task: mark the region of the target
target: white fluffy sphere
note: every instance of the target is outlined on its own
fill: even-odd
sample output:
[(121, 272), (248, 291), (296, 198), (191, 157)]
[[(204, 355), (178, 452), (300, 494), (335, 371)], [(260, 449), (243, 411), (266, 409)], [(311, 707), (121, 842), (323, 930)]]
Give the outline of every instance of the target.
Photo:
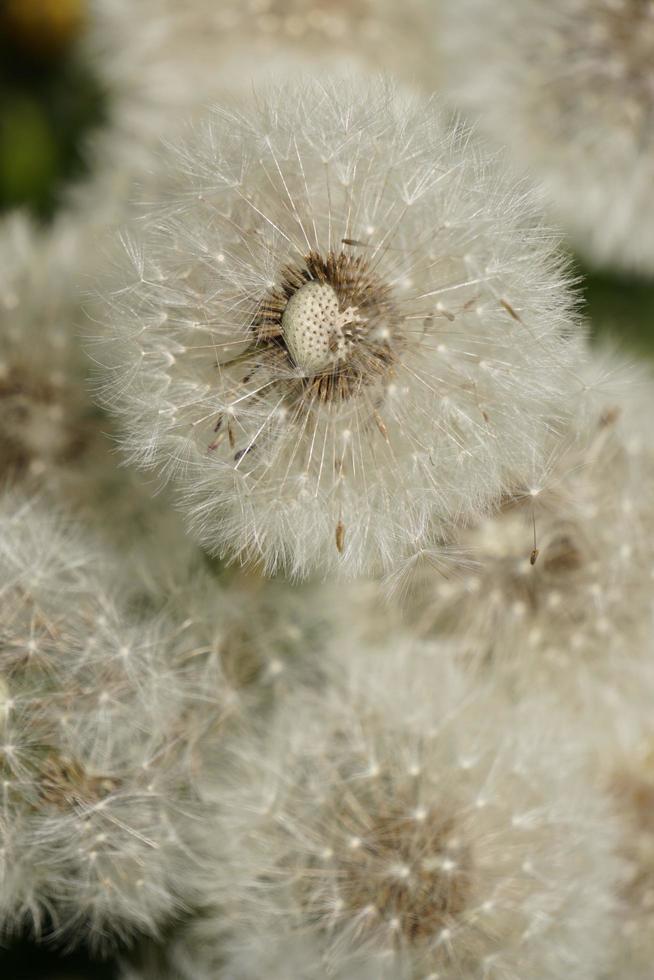
[(199, 798), (193, 787), (195, 745), (208, 729), (220, 728), (228, 695), (219, 675), (208, 685), (197, 667), (205, 658), (204, 650), (185, 623), (138, 611), (118, 583), (119, 571), (113, 559), (58, 514), (33, 501), (6, 495), (0, 503), (0, 772), (3, 776), (0, 815), (0, 907), (4, 937), (24, 927), (104, 946), (139, 932), (154, 932), (191, 899), (199, 863), (188, 843), (191, 828), (199, 813)]
[(429, 636), (451, 637), (465, 663), (502, 677), (521, 697), (535, 691), (552, 695), (594, 730), (601, 712), (603, 730), (613, 739), (644, 690), (652, 693), (652, 624), (654, 620), (654, 503), (647, 489), (654, 479), (654, 440), (651, 434), (654, 382), (649, 371), (636, 369), (614, 356), (595, 352), (586, 376), (588, 389), (583, 409), (565, 438), (566, 451), (556, 460), (534, 472), (528, 482), (514, 488), (497, 513), (463, 532), (456, 540), (469, 565), (459, 572), (432, 566), (424, 554), (406, 563), (398, 578), (410, 598), (408, 608), (412, 625)]
[(621, 865), (614, 856), (618, 831), (608, 806), (584, 774), (584, 744), (572, 726), (557, 735), (560, 719), (552, 704), (531, 701), (514, 708), (494, 692), (471, 684), (451, 669), (448, 650), (394, 636), (384, 648), (366, 651), (343, 644), (331, 653), (332, 683), (317, 694), (304, 690), (289, 700), (259, 741), (249, 735), (233, 745), (232, 761), (218, 772), (211, 790), (219, 801), (211, 838), (216, 857), (206, 863), (208, 913), (191, 928), (186, 949), (198, 959), (197, 975), (215, 978), (303, 977), (486, 980), (558, 980), (567, 974), (591, 980), (607, 959)]
[(540, 225), (531, 199), (469, 146), (466, 134), (450, 128), (430, 102), (402, 97), (378, 83), (308, 82), (272, 91), (245, 114), (217, 110), (168, 160), (169, 179), (145, 196), (144, 217), (123, 237), (123, 247), (103, 289), (103, 332), (94, 355), (107, 366), (101, 397), (124, 423), (123, 446), (130, 460), (177, 478), (183, 507), (202, 543), (213, 551), (298, 576), (339, 569), (349, 576), (391, 566), (399, 556), (482, 514), (528, 471), (575, 402), (581, 358), (571, 297), (554, 240)]
[(498, 145), (507, 145), (516, 164), (543, 182), (552, 208), (577, 245), (596, 261), (654, 273), (654, 201), (651, 191), (654, 173), (654, 5), (648, 0), (495, 0), (443, 0), (438, 6), (438, 37), (444, 53), (445, 77), (457, 104), (469, 110)]

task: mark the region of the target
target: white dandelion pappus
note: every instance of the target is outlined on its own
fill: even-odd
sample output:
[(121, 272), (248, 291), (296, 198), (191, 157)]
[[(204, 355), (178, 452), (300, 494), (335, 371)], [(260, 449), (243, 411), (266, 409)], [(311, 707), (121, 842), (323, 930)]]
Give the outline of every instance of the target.
[(654, 505), (646, 489), (654, 479), (654, 442), (650, 434), (654, 387), (651, 371), (635, 368), (610, 353), (594, 351), (584, 378), (586, 390), (582, 409), (564, 440), (565, 451), (507, 496), (498, 512), (460, 533), (456, 541), (471, 560), (467, 569), (432, 569), (425, 561), (411, 568), (406, 588), (412, 599), (404, 613), (422, 634), (453, 639), (464, 662), (483, 673), (490, 670), (521, 697), (533, 692), (548, 693), (593, 731), (601, 709), (604, 735), (614, 741), (628, 713), (652, 693), (651, 648), (654, 570)]
[(97, 412), (85, 390), (86, 358), (76, 336), (76, 315), (79, 311), (75, 272), (80, 237), (74, 223), (63, 218), (44, 231), (21, 212), (5, 216), (0, 222), (0, 476), (1, 481), (24, 479), (33, 484), (62, 477), (71, 463), (78, 461), (88, 449), (91, 438), (91, 418)]
[(487, 2), (483, 0), (446, 0), (438, 5), (438, 42), (441, 50), (443, 85), (449, 90), (456, 105), (470, 112), (496, 144), (508, 147), (514, 163), (543, 183), (551, 209), (578, 247), (594, 261), (649, 273), (654, 272), (654, 208), (651, 191), (654, 174), (654, 5), (648, 0), (555, 0), (547, 5), (537, 0)]
[(142, 0), (137, 11), (128, 0), (91, 0), (83, 43), (87, 60), (95, 65), (109, 97), (110, 122), (121, 151), (129, 152), (127, 142), (131, 135), (142, 145), (144, 132), (152, 136), (179, 111), (190, 112), (221, 94), (242, 92), (263, 69), (305, 66), (325, 70), (331, 64), (388, 72), (409, 82), (416, 80), (432, 90), (435, 76), (435, 47), (431, 42), (431, 12), (429, 0), (408, 0), (401, 9), (389, 0), (220, 0), (188, 0), (183, 5), (171, 0)]
[(132, 551), (137, 564), (148, 549), (170, 547), (182, 562), (195, 548), (178, 516), (166, 504), (165, 494), (154, 498), (145, 475), (120, 467), (111, 432), (112, 421), (95, 406), (89, 387), (90, 364), (79, 335), (89, 328), (84, 322), (82, 282), (91, 276), (90, 266), (96, 261), (92, 245), (102, 224), (98, 214), (61, 210), (50, 225), (42, 228), (24, 212), (10, 213), (0, 220), (0, 485), (20, 486), (25, 493), (46, 493), (91, 523), (103, 536), (111, 525), (112, 546)]
[(249, 95), (253, 84), (265, 85), (273, 72), (284, 78), (349, 69), (387, 71), (409, 83), (414, 81), (430, 92), (435, 85), (435, 60), (430, 28), (430, 4), (424, 0), (406, 0), (401, 9), (389, 0), (346, 0), (204, 0), (140, 0), (137, 9), (130, 0), (89, 0), (88, 12), (79, 41), (82, 60), (92, 69), (104, 92), (105, 120), (91, 133), (86, 145), (93, 176), (70, 189), (76, 206), (105, 214), (126, 215), (131, 180), (157, 168), (157, 149), (163, 132), (169, 137), (186, 118), (202, 113), (208, 104)]
[[(324, 682), (323, 659), (336, 629), (349, 622), (347, 603), (342, 593), (327, 592), (320, 585), (306, 584), (290, 589), (285, 581), (273, 581), (237, 570), (207, 571), (206, 558), (197, 556), (185, 564), (164, 553), (171, 544), (164, 540), (160, 551), (153, 547), (142, 566), (137, 597), (146, 607), (170, 625), (173, 662), (185, 686), (184, 698), (198, 704), (185, 718), (183, 740), (193, 746), (192, 765), (194, 783), (205, 787), (211, 773), (224, 762), (218, 742), (255, 722), (260, 723), (294, 690), (305, 687), (316, 689)], [(202, 849), (205, 825), (198, 826), (198, 850)], [(208, 807), (214, 805), (203, 792)]]
[(339, 569), (350, 576), (387, 567), (421, 541), (439, 542), (450, 526), (471, 520), (493, 505), (543, 451), (547, 436), (567, 417), (581, 354), (565, 268), (525, 189), (517, 189), (472, 149), (464, 132), (449, 128), (431, 102), (400, 96), (380, 83), (308, 82), (271, 92), (246, 114), (218, 111), (168, 159), (168, 186), (147, 199), (143, 218), (130, 230), (103, 291), (102, 328), (95, 355), (106, 367), (100, 398), (123, 422), (126, 457), (181, 482), (181, 505), (205, 548), (297, 577)]
[(451, 665), (451, 650), (395, 634), (381, 647), (368, 650), (343, 644), (329, 656), (332, 683), (318, 693), (299, 690), (257, 740), (251, 733), (232, 743), (232, 760), (217, 773), (214, 794), (219, 801), (211, 838), (216, 856), (207, 862), (206, 914), (191, 926), (185, 943), (209, 975), (251, 980), (265, 975), (276, 980), (287, 976), (419, 980), (432, 975), (444, 980), (519, 980), (529, 976), (557, 980), (566, 973), (590, 980), (607, 960), (622, 865), (614, 856), (619, 831), (609, 806), (587, 778), (585, 742), (571, 724), (559, 735), (560, 718), (553, 703), (531, 699), (515, 707), (497, 692), (461, 676)]
[(195, 744), (201, 733), (218, 725), (224, 714), (224, 693), (219, 684), (201, 689), (191, 664), (197, 663), (196, 649), (179, 622), (160, 615), (138, 615), (117, 583), (119, 572), (114, 559), (60, 515), (34, 500), (6, 494), (0, 505), (0, 837), (0, 905), (3, 937), (26, 928), (38, 935), (107, 948), (141, 933), (155, 933), (193, 900), (199, 856), (188, 843), (202, 807), (193, 786)]

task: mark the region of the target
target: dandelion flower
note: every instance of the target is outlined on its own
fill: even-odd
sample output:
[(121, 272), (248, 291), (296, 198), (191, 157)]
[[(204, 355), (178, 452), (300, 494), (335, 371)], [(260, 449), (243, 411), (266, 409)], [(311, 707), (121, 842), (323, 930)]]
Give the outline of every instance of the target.
[(439, 6), (439, 36), (443, 51), (443, 74), (457, 104), (468, 109), (497, 143), (508, 146), (515, 163), (543, 182), (553, 210), (577, 244), (594, 260), (649, 273), (654, 270), (654, 207), (651, 190), (654, 174), (654, 140), (652, 121), (654, 110), (654, 5), (648, 0), (558, 0), (545, 4), (537, 0), (487, 2), (483, 0), (448, 0)]
[(573, 305), (555, 243), (538, 223), (531, 199), (472, 151), (465, 133), (450, 129), (430, 103), (397, 95), (380, 83), (308, 83), (271, 92), (246, 114), (219, 110), (170, 158), (166, 180), (144, 207), (145, 217), (128, 232), (102, 294), (103, 333), (93, 354), (105, 365), (102, 400), (122, 420), (127, 458), (179, 480), (182, 506), (203, 545), (212, 551), (299, 576), (338, 569), (350, 576), (383, 568), (423, 541), (438, 542), (450, 526), (479, 516), (529, 469), (574, 403), (581, 354)]
[(19, 486), (29, 493), (45, 493), (79, 515), (105, 536), (110, 525), (113, 546), (122, 547), (126, 565), (130, 552), (133, 565), (143, 564), (147, 552), (161, 553), (167, 546), (184, 566), (197, 550), (164, 494), (156, 496), (144, 475), (119, 466), (111, 420), (93, 403), (88, 382), (90, 364), (79, 335), (85, 329), (80, 280), (89, 272), (88, 248), (98, 230), (90, 215), (62, 211), (50, 226), (42, 228), (22, 213), (10, 214), (0, 221), (0, 485)]
[(200, 659), (183, 626), (162, 616), (140, 613), (117, 586), (118, 571), (110, 556), (41, 504), (12, 495), (3, 497), (0, 508), (0, 765), (2, 776), (0, 811), (0, 905), (4, 936), (25, 928), (104, 946), (141, 932), (155, 932), (191, 900), (199, 858), (188, 845), (190, 827), (201, 812), (193, 783), (195, 745), (201, 733), (218, 728), (225, 709), (221, 687), (204, 688), (191, 666)]
[(522, 695), (541, 688), (595, 725), (600, 705), (605, 725), (615, 733), (626, 705), (639, 695), (650, 658), (654, 571), (654, 508), (649, 495), (643, 491), (654, 479), (654, 444), (650, 433), (654, 388), (647, 372), (627, 368), (613, 356), (595, 353), (589, 373), (585, 415), (578, 418), (565, 440), (566, 452), (507, 497), (498, 513), (461, 533), (457, 544), (469, 557), (469, 566), (457, 573), (450, 569), (432, 569), (426, 559), (413, 569), (406, 582), (412, 623), (426, 635), (452, 637), (466, 663), (502, 674)]
[(530, 976), (557, 980), (566, 973), (591, 980), (606, 961), (621, 865), (613, 856), (618, 833), (608, 805), (584, 776), (585, 744), (570, 725), (563, 739), (555, 737), (558, 716), (549, 702), (510, 707), (496, 692), (471, 685), (448, 663), (450, 651), (394, 636), (383, 649), (365, 651), (344, 646), (331, 657), (332, 683), (316, 696), (305, 690), (288, 700), (260, 741), (251, 735), (233, 744), (232, 763), (221, 768), (214, 790), (219, 800), (212, 839), (216, 854), (206, 891), (213, 910), (192, 925), (188, 945), (202, 963), (214, 961), (206, 976), (257, 977), (420, 978), (518, 980)]

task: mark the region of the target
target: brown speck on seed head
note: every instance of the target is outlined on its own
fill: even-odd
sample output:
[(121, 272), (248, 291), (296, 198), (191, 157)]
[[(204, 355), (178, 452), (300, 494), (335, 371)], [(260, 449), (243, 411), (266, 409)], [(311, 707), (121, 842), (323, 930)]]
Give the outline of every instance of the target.
[(335, 536), (336, 546), (339, 553), (343, 553), (345, 542), (345, 526), (342, 521), (339, 521), (336, 528)]
[(599, 428), (608, 428), (614, 425), (620, 417), (620, 408), (617, 406), (612, 406), (602, 412), (599, 419)]
[(259, 679), (265, 667), (265, 663), (255, 642), (250, 623), (233, 623), (225, 636), (220, 648), (220, 662), (227, 682), (236, 690), (240, 691), (256, 683)]
[(522, 323), (522, 319), (511, 304), (505, 299), (501, 299), (500, 302), (501, 305), (504, 309), (512, 318), (518, 322)]

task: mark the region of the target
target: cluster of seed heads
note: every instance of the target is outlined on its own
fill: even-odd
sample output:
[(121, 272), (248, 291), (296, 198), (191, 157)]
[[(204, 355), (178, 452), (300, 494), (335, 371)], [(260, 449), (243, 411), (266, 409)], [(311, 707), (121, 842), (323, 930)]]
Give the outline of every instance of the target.
[[(140, 16), (152, 31), (127, 35), (135, 13), (127, 0), (104, 0), (81, 38), (85, 52), (114, 51), (102, 64), (105, 86), (116, 95), (114, 129), (95, 144), (98, 160), (111, 133), (117, 138), (89, 192), (126, 186), (170, 112), (171, 136), (138, 190), (139, 218), (125, 223), (100, 277), (85, 245), (107, 218), (104, 204), (87, 220), (86, 237), (63, 219), (42, 235), (21, 217), (0, 229), (0, 479), (13, 487), (0, 498), (0, 940), (20, 930), (103, 948), (165, 935), (166, 946), (125, 966), (125, 980), (526, 980), (596, 980), (618, 964), (621, 980), (645, 980), (654, 954), (654, 785), (651, 732), (654, 521), (646, 489), (654, 476), (651, 382), (603, 391), (620, 364), (587, 349), (557, 237), (543, 226), (534, 195), (433, 101), (357, 76), (272, 87), (252, 103), (241, 98), (173, 138), (178, 114), (235, 81), (224, 37), (251, 34), (251, 58), (270, 46), (338, 49), (366, 63), (391, 60), (400, 17), (420, 24), (429, 6), (256, 0), (247, 4), (145, 0)], [(501, 0), (492, 9), (488, 92), (500, 109), (528, 107), (547, 59), (566, 63), (547, 88), (540, 120), (516, 111), (509, 136), (528, 120), (527, 157), (547, 128), (556, 163), (574, 163), (580, 118), (595, 117), (622, 135), (610, 151), (650, 173), (639, 152), (650, 144), (652, 4), (626, 0), (524, 3), (544, 34), (517, 52), (519, 98), (496, 65), (513, 35), (497, 30), (525, 12)], [(104, 432), (114, 424), (89, 405), (79, 320), (98, 371), (98, 401), (116, 421), (115, 440), (127, 460), (169, 482), (190, 534), (174, 523), (167, 499), (108, 463)], [(449, 54), (480, 31), (479, 0), (463, 0), (442, 40)], [(467, 56), (460, 99), (474, 109), (479, 82)], [(93, 281), (94, 299), (82, 308), (75, 279), (83, 268)], [(625, 230), (611, 225), (592, 247), (608, 255)], [(278, 573), (294, 580), (331, 575), (335, 581), (291, 586)], [(648, 250), (637, 247), (624, 260), (638, 264)], [(216, 555), (249, 568), (223, 569)], [(61, 516), (62, 495), (76, 517)]]

